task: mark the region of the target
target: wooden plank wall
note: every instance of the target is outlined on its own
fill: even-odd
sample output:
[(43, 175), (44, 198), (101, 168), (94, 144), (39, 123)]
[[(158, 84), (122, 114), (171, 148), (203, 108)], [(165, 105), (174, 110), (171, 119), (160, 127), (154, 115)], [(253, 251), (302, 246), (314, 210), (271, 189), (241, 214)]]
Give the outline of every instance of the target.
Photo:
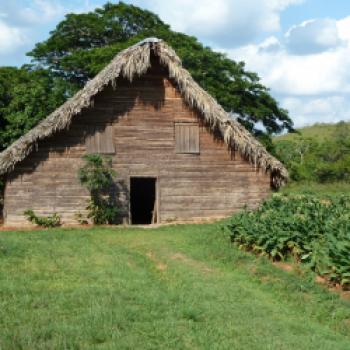
[(78, 212), (84, 213), (89, 194), (78, 182), (77, 171), (83, 164), (81, 158), (86, 152), (86, 143), (93, 128), (103, 130), (107, 123), (113, 125), (115, 152), (112, 165), (118, 174), (116, 192), (124, 221), (128, 221), (129, 207), (129, 176), (154, 176), (158, 178), (159, 209), (159, 218), (160, 222), (217, 218), (227, 216), (246, 205), (254, 207), (270, 193), (270, 175), (256, 169), (237, 154), (233, 154), (220, 139), (213, 136), (204, 125), (200, 124), (199, 137), (199, 154), (177, 154), (175, 140), (175, 122), (201, 122), (201, 116), (186, 105), (172, 82), (166, 78), (167, 73), (155, 63), (150, 72), (131, 83), (119, 78), (116, 92), (110, 86), (97, 96), (93, 108), (88, 109), (75, 118), (69, 130), (59, 133), (39, 144), (37, 150), (16, 166), (14, 171), (9, 174), (5, 194), (4, 216), (6, 225), (28, 225), (22, 213), (29, 207), (41, 216), (56, 212), (62, 215), (63, 222), (69, 224), (77, 223), (74, 215)]

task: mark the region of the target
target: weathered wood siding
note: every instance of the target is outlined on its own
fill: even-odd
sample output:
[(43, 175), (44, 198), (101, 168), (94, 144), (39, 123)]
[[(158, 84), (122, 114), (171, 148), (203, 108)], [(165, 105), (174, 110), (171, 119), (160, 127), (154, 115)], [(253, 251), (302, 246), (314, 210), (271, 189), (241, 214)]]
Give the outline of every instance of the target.
[(86, 152), (86, 144), (93, 126), (104, 129), (107, 124), (113, 125), (114, 142), (116, 151), (113, 157), (113, 166), (118, 174), (117, 188), (119, 203), (122, 207), (122, 215), (128, 221), (129, 209), (129, 190), (130, 176), (154, 176), (158, 179), (159, 213), (159, 221), (183, 220), (215, 218), (226, 216), (245, 205), (256, 206), (270, 192), (270, 175), (256, 169), (237, 154), (231, 153), (221, 139), (215, 137), (204, 125), (200, 125), (199, 142), (199, 154), (177, 154), (175, 140), (175, 121), (201, 121), (201, 116), (186, 105), (165, 72), (155, 64), (148, 74), (130, 83), (122, 79), (118, 79), (116, 92), (110, 86), (96, 97), (94, 106), (75, 118), (69, 130), (57, 134), (38, 144), (38, 150), (32, 153), (9, 174), (5, 192), (4, 216), (6, 225), (17, 225), (28, 224), (22, 213), (30, 207), (38, 214), (44, 215), (56, 212), (62, 215), (63, 222), (71, 224), (77, 222), (74, 216), (78, 212), (84, 213), (84, 209), (89, 198), (87, 191), (80, 186), (76, 173), (83, 163), (81, 158)]

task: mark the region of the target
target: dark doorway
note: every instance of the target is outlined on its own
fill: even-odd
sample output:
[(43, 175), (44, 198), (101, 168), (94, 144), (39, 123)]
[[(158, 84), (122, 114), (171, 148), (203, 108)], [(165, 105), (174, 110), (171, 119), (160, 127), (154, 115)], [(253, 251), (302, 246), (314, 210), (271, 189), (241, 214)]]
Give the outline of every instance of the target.
[(130, 177), (130, 204), (131, 224), (151, 224), (157, 222), (156, 187), (156, 178), (140, 177)]

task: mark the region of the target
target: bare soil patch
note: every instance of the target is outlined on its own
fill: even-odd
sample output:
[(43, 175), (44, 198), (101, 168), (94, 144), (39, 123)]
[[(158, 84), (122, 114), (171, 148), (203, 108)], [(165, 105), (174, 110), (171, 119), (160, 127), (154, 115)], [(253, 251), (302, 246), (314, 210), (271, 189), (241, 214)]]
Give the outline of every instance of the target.
[(166, 270), (168, 266), (157, 258), (153, 252), (150, 252), (146, 253), (146, 255), (151, 261), (155, 263), (156, 268), (161, 271), (162, 271)]
[(210, 273), (214, 271), (214, 270), (202, 262), (192, 259), (181, 253), (176, 253), (170, 257), (172, 258), (170, 259), (180, 261), (193, 268), (198, 269), (205, 273)]

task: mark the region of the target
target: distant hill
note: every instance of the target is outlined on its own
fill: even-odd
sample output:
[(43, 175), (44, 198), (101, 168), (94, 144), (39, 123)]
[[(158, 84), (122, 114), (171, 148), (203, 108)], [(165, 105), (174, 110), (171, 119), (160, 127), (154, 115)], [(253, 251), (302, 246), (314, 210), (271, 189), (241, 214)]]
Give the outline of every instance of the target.
[(277, 136), (273, 139), (276, 142), (284, 140), (289, 140), (291, 141), (301, 136), (305, 138), (309, 138), (313, 139), (317, 141), (323, 141), (326, 139), (333, 139), (339, 131), (339, 129), (343, 129), (344, 132), (347, 131), (350, 137), (350, 122), (340, 122), (335, 124), (318, 123), (313, 125), (298, 129), (296, 130), (300, 133), (290, 133), (282, 135)]
[(305, 181), (310, 181), (319, 183), (340, 182), (345, 182), (350, 183), (350, 122), (342, 122), (334, 124), (317, 124), (299, 129), (296, 133), (290, 133), (273, 138), (274, 147), (273, 151), (277, 158), (281, 160), (286, 166), (289, 171), (291, 179), (298, 182)]

